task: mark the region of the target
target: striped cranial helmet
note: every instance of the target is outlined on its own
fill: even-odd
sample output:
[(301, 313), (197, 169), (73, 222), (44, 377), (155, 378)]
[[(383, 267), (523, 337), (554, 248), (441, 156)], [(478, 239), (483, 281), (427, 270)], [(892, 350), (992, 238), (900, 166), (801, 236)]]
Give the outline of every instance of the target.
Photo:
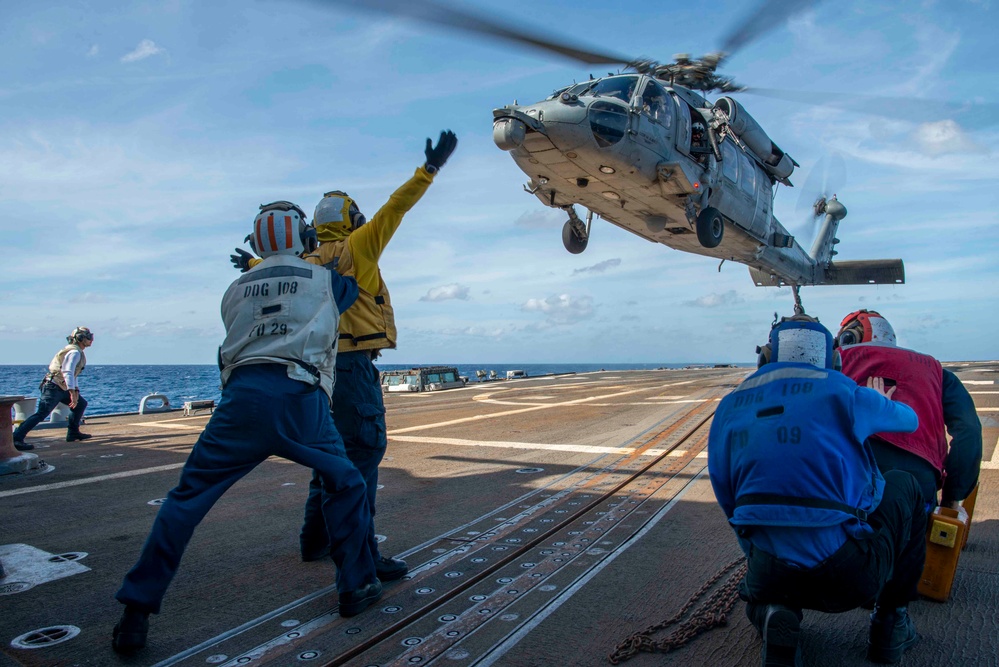
[(299, 256), (314, 251), (317, 244), (315, 229), (307, 224), (305, 214), (299, 206), (287, 201), (278, 201), (260, 206), (260, 211), (254, 220), (253, 230), (249, 238), (251, 247), (262, 259), (278, 254), (283, 254)]
[(877, 312), (861, 309), (848, 315), (842, 320), (840, 330), (836, 338), (837, 346), (843, 346), (873, 342), (893, 346), (897, 345), (896, 335), (890, 323)]

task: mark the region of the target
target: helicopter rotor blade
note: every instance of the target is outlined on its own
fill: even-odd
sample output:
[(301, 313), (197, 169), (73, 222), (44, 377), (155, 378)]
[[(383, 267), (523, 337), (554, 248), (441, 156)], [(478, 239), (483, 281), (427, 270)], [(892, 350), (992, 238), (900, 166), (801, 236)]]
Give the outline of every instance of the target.
[(640, 61), (619, 55), (595, 51), (524, 30), (458, 7), (429, 0), (417, 2), (402, 0), (367, 0), (363, 3), (355, 3), (344, 0), (316, 0), (321, 3), (347, 6), (352, 9), (367, 10), (411, 19), (527, 45), (561, 55), (580, 62), (593, 65), (610, 64), (629, 64)]
[(813, 106), (833, 108), (894, 119), (921, 123), (952, 119), (959, 121), (964, 126), (980, 129), (999, 124), (999, 104), (969, 101), (964, 102), (906, 97), (894, 97), (849, 93), (814, 92), (754, 87), (744, 87), (740, 92)]
[(781, 26), (784, 20), (802, 11), (818, 4), (819, 0), (765, 0), (758, 7), (731, 30), (722, 42), (721, 51), (730, 56), (747, 45), (756, 40), (771, 30)]

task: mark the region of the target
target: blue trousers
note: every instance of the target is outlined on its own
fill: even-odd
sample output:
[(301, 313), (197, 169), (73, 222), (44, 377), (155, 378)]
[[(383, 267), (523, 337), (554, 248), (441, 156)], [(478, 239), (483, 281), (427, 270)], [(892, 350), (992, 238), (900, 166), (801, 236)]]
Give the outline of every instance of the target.
[[(40, 397), (35, 413), (30, 416), (15, 429), (13, 436), (15, 441), (23, 441), (26, 435), (47, 417), (61, 402), (67, 405), (71, 402), (70, 392), (63, 389), (51, 381), (45, 381), (42, 385), (40, 392)], [(68, 433), (75, 433), (79, 431), (80, 424), (88, 403), (82, 396), (78, 396), (77, 405), (71, 409), (71, 414), (68, 423)]]
[(342, 592), (355, 590), (376, 580), (374, 561), (376, 549), (362, 476), (346, 457), (339, 436), (329, 415), (327, 396), (319, 389), (287, 377), (285, 366), (262, 364), (236, 368), (223, 390), (221, 401), (184, 465), (179, 482), (161, 507), (137, 563), (128, 573), (115, 597), (121, 602), (147, 612), (159, 613), (161, 602), (196, 526), (226, 490), (269, 456), (275, 455), (314, 469), (323, 481), (326, 492), (322, 499), (322, 513), (332, 546), (331, 555), (337, 566), (337, 589)]
[[(364, 478), (371, 517), (371, 530), (373, 535), (378, 472), (378, 467), (385, 454), (387, 446), (385, 411), (379, 373), (368, 352), (344, 352), (338, 354), (336, 364), (336, 379), (332, 401), (332, 416), (337, 430), (343, 438), (346, 454)], [(303, 552), (320, 551), (330, 542), (325, 530), (323, 494), (324, 483), (321, 477), (314, 473), (309, 489), (303, 525), (300, 538)]]

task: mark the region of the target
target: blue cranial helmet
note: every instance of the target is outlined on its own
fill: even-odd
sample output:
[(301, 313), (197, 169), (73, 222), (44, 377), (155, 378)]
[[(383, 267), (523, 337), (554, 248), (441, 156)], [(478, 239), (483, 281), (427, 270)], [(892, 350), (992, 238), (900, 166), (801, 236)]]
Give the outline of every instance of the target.
[(834, 368), (833, 335), (815, 319), (791, 319), (779, 322), (771, 331), (770, 340), (773, 361), (805, 363), (821, 368)]
[(839, 353), (834, 350), (834, 339), (831, 333), (816, 319), (806, 315), (797, 315), (789, 318), (783, 318), (772, 326), (768, 345), (758, 348), (759, 356), (759, 366), (769, 362), (784, 362), (805, 363), (821, 368), (840, 370)]

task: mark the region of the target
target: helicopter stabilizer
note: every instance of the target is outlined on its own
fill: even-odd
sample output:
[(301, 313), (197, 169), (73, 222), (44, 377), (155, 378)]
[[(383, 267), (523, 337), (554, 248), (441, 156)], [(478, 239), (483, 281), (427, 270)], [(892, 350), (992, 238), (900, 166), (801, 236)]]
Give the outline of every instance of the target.
[[(904, 266), (902, 259), (882, 259), (878, 260), (855, 260), (836, 262), (830, 262), (817, 279), (808, 285), (860, 285), (883, 284), (897, 285), (905, 283)], [(751, 267), (749, 271), (753, 281), (757, 286), (772, 287), (788, 286), (788, 283), (779, 276)]]

